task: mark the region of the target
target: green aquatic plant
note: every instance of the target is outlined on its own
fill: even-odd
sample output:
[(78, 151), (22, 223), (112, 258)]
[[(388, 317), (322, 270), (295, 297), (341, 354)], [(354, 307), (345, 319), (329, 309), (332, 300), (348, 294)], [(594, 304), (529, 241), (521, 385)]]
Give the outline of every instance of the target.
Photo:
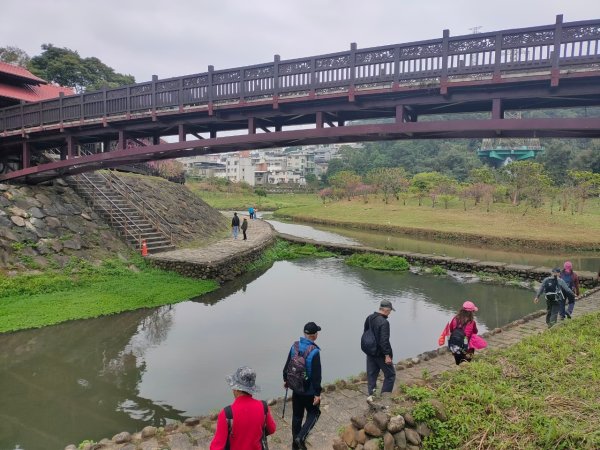
[(373, 253), (356, 253), (345, 259), (347, 264), (353, 266), (376, 270), (399, 271), (406, 271), (411, 267), (405, 258), (397, 256), (375, 254)]

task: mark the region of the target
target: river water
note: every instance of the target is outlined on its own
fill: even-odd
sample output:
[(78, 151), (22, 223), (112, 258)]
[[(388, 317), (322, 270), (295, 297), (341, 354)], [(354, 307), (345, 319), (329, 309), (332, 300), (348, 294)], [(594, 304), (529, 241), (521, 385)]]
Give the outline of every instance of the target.
[(67, 444), (110, 436), (122, 430), (135, 431), (148, 424), (161, 425), (169, 421), (216, 411), (231, 401), (231, 393), (223, 378), (238, 366), (249, 365), (257, 370), (263, 398), (283, 396), (281, 373), (290, 344), (299, 337), (306, 322), (314, 321), (322, 327), (317, 343), (321, 346), (324, 383), (360, 373), (366, 366), (359, 345), (364, 318), (384, 299), (391, 299), (397, 311), (389, 317), (395, 361), (435, 348), (439, 332), (465, 299), (472, 299), (481, 308), (476, 316), (480, 331), (506, 324), (535, 310), (531, 291), (510, 287), (480, 284), (462, 284), (448, 277), (372, 271), (348, 266), (340, 259), (329, 258), (279, 262), (263, 274), (243, 277), (200, 299), (167, 306), (0, 336), (0, 382), (3, 392), (0, 398), (0, 450), (13, 450), (17, 445), (26, 450), (62, 449)]
[(572, 252), (540, 250), (529, 249), (525, 252), (520, 249), (501, 249), (489, 246), (464, 245), (426, 239), (419, 239), (395, 233), (361, 230), (329, 226), (297, 223), (290, 223), (280, 220), (273, 220), (267, 215), (268, 222), (272, 224), (277, 231), (320, 241), (353, 245), (362, 245), (382, 249), (439, 255), (461, 258), (469, 258), (484, 261), (494, 261), (528, 265), (551, 267), (562, 267), (565, 261), (571, 261), (575, 271), (590, 271), (596, 274), (600, 267), (600, 252)]

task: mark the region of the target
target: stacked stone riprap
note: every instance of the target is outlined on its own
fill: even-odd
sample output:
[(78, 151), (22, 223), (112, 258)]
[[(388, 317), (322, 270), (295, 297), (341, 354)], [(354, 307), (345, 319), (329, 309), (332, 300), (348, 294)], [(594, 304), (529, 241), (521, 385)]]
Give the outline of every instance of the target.
[(27, 186), (0, 184), (0, 269), (19, 271), (52, 267), (63, 267), (70, 262), (72, 257), (79, 257), (93, 262), (108, 257), (112, 257), (128, 251), (127, 247), (64, 181), (56, 180), (52, 186)]
[[(430, 435), (431, 431), (425, 423), (417, 423), (409, 412), (401, 414), (393, 413), (396, 406), (389, 396), (370, 403), (364, 413), (351, 417), (351, 423), (342, 430), (339, 437), (333, 443), (333, 450), (345, 450), (349, 449), (364, 450), (413, 450), (421, 449), (424, 439)], [(430, 400), (432, 405), (436, 411), (436, 417), (442, 421), (448, 420), (442, 404), (435, 400)]]

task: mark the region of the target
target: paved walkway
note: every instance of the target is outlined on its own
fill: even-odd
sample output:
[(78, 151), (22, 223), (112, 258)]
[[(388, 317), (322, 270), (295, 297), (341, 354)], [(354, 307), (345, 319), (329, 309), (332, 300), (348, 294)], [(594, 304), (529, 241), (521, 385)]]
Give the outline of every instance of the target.
[[(205, 247), (181, 249), (149, 255), (148, 258), (155, 260), (180, 261), (198, 264), (215, 264), (227, 260), (233, 256), (243, 252), (252, 250), (263, 247), (265, 244), (274, 239), (276, 233), (270, 224), (260, 219), (248, 220), (247, 240), (244, 242), (241, 230), (236, 240), (231, 237), (222, 239)], [(228, 214), (228, 219), (231, 220), (232, 214)], [(240, 221), (245, 217), (240, 215)]]

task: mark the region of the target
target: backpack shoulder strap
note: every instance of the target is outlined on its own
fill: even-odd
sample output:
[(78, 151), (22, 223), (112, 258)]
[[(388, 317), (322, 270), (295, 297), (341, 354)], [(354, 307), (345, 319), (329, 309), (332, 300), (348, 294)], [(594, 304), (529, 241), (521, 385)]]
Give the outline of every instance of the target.
[(228, 429), (226, 445), (225, 444), (224, 450), (229, 450), (230, 448), (230, 437), (233, 436), (233, 412), (230, 404), (224, 408), (224, 411), (227, 423)]
[(266, 401), (264, 400), (262, 400), (264, 415), (265, 413), (265, 418), (266, 418), (268, 411), (268, 406)]

